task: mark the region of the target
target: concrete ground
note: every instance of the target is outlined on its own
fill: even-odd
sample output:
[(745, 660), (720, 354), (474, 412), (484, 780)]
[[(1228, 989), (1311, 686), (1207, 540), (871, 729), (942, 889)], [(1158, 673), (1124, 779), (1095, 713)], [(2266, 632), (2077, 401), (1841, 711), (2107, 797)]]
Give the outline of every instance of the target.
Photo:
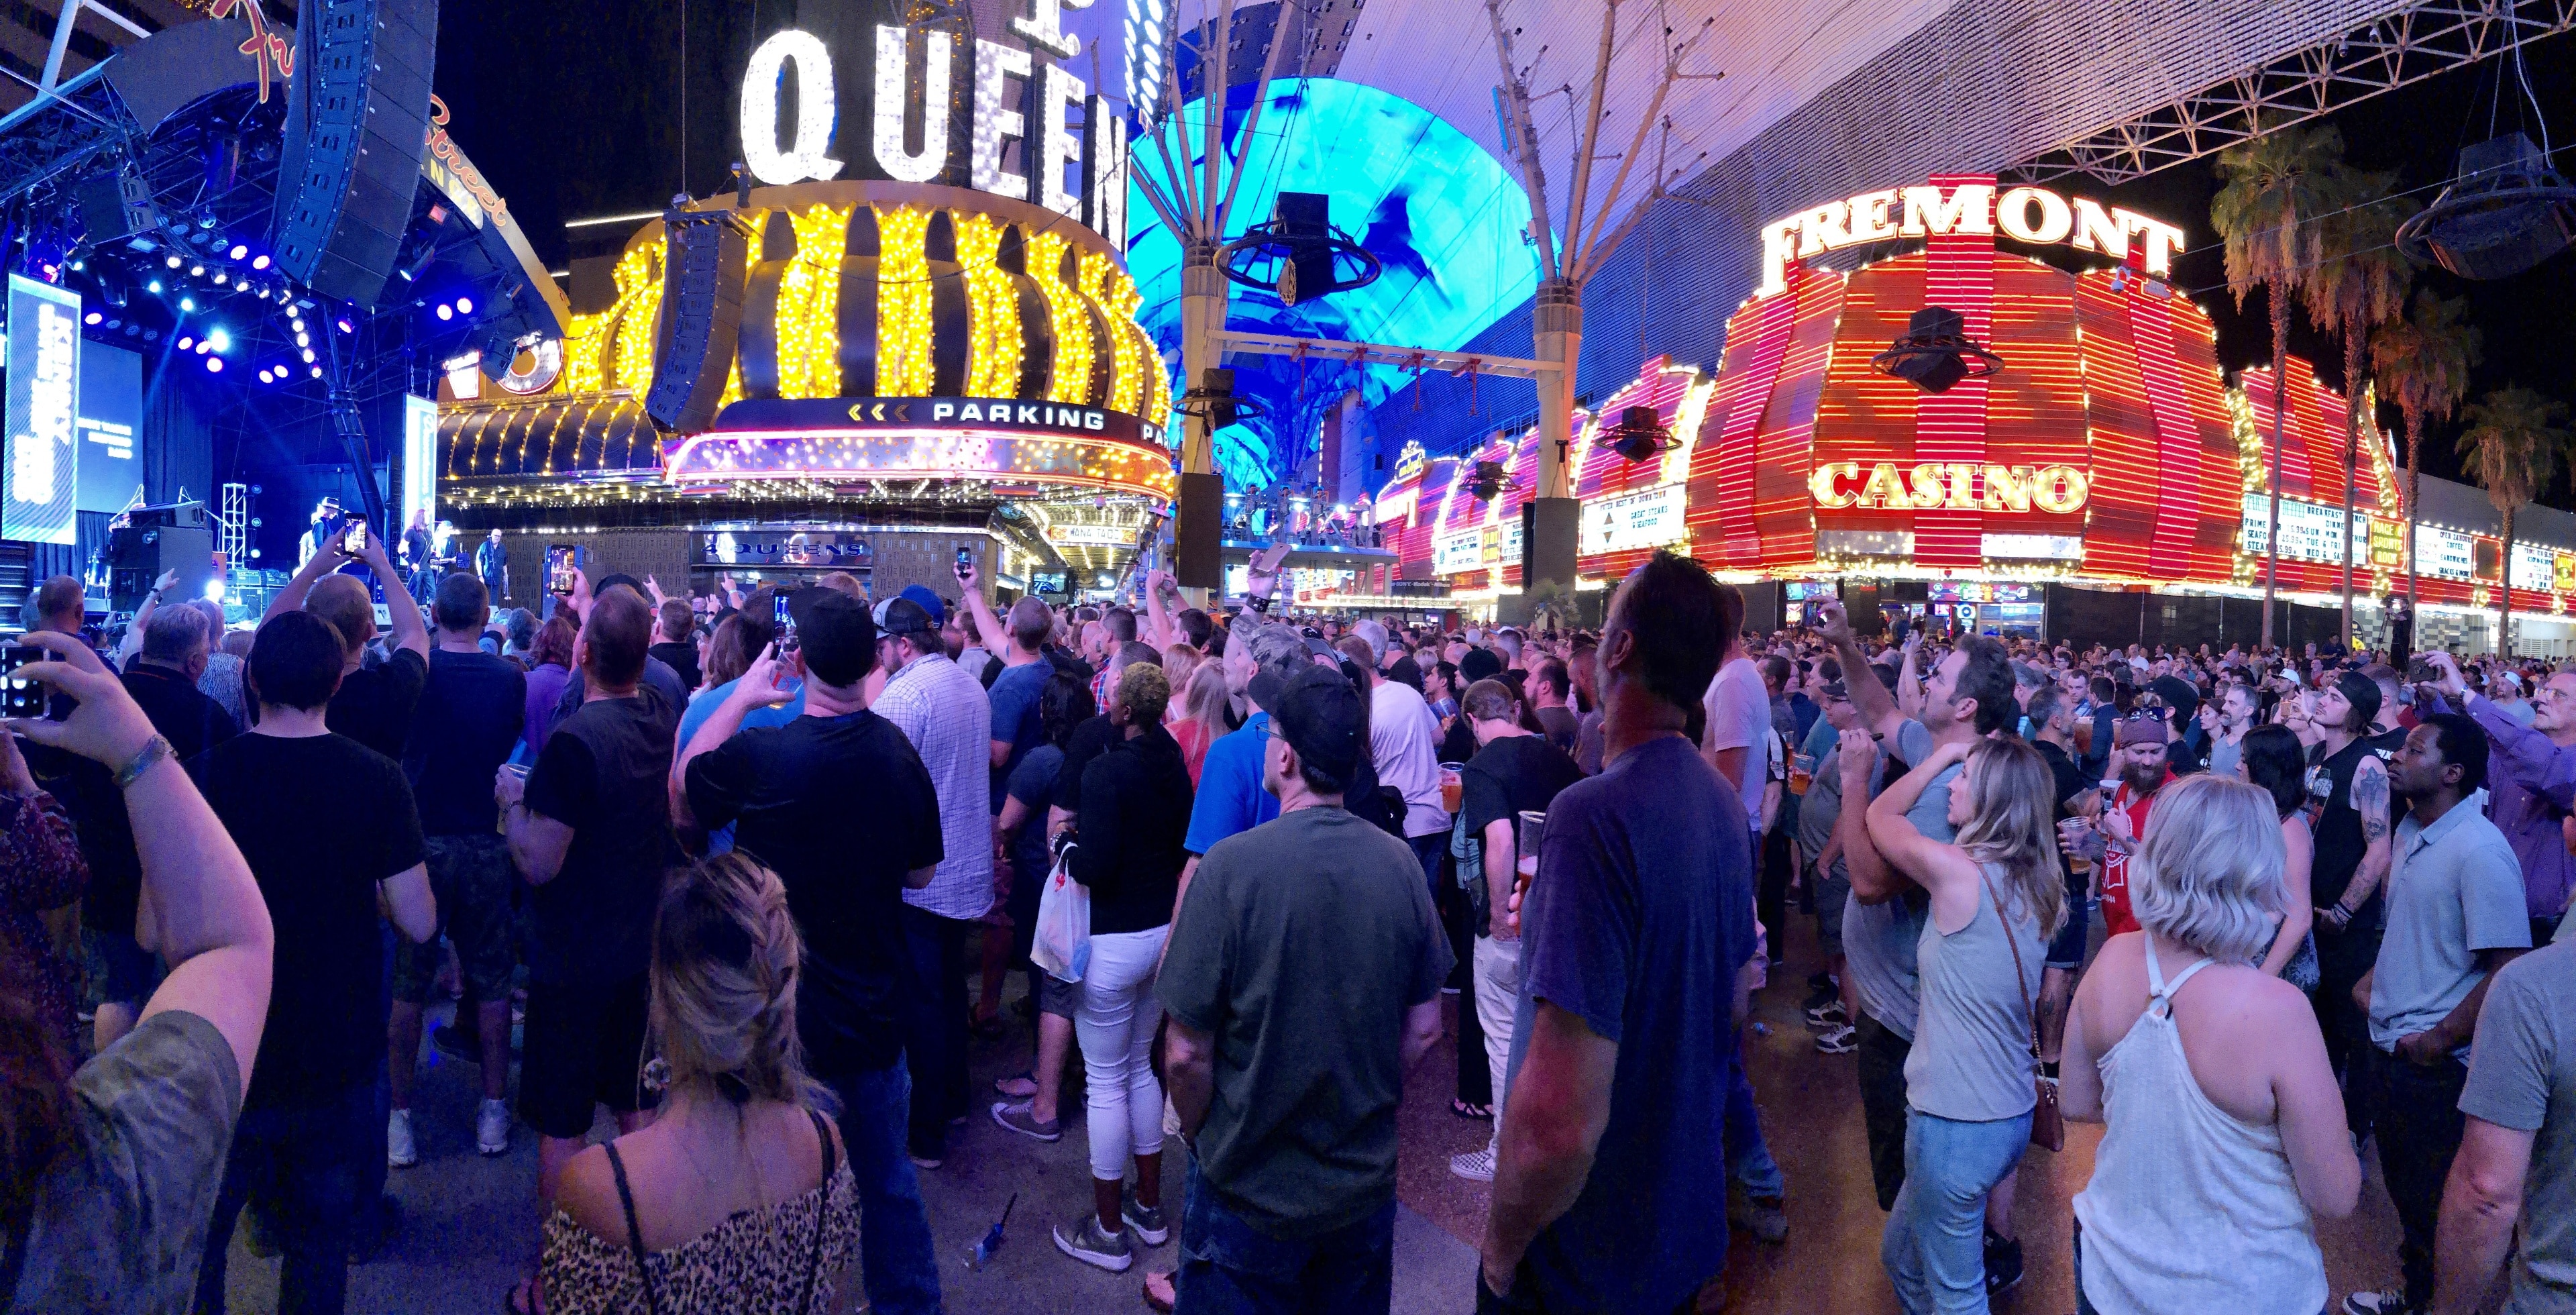
[[(1799, 1017), (1805, 977), (1816, 965), (1811, 921), (1792, 918), (1789, 965), (1756, 1000), (1755, 1015), (1768, 1031), (1747, 1041), (1769, 1145), (1790, 1181), (1788, 1243), (1767, 1248), (1736, 1232), (1726, 1268), (1730, 1311), (1785, 1315), (1894, 1313), (1895, 1300), (1877, 1261), (1882, 1216), (1870, 1186), (1852, 1057), (1819, 1055)], [(1175, 1245), (1151, 1249), (1130, 1273), (1111, 1276), (1056, 1253), (1047, 1230), (1087, 1208), (1090, 1197), (1077, 1097), (1068, 1101), (1067, 1138), (1046, 1146), (998, 1129), (981, 1113), (953, 1135), (946, 1167), (922, 1175), (948, 1309), (958, 1315), (1139, 1312), (1142, 1269), (1172, 1267)], [(486, 1161), (474, 1154), (470, 1133), (478, 1070), (433, 1052), (426, 1057), (415, 1116), (421, 1163), (390, 1178), (405, 1213), (402, 1233), (385, 1257), (351, 1270), (350, 1311), (490, 1315), (536, 1255), (535, 1139), (520, 1127), (509, 1155)], [(1402, 1114), (1394, 1309), (1407, 1315), (1463, 1315), (1473, 1308), (1475, 1242), (1481, 1233), (1489, 1191), (1448, 1173), (1449, 1155), (1483, 1146), (1488, 1125), (1451, 1114), (1456, 1054), (1446, 1039), (1413, 1075)], [(2061, 1315), (2075, 1306), (2068, 1256), (2069, 1199), (2089, 1177), (2100, 1127), (2071, 1124), (2065, 1153), (2032, 1152), (2021, 1172), (2017, 1212), (2029, 1267), (2026, 1282), (1995, 1304), (1998, 1311)], [(2394, 1279), (2397, 1228), (2372, 1156), (2361, 1209), (2350, 1220), (2321, 1222), (2318, 1232), (2335, 1296)], [(252, 1259), (237, 1240), (229, 1272), (232, 1310), (274, 1311), (275, 1262)], [(1027, 1065), (1026, 1026), (973, 1043), (975, 1090)], [(970, 1270), (966, 1255), (1017, 1192), (1004, 1249), (986, 1270)], [(1177, 1155), (1167, 1157), (1166, 1200), (1179, 1202), (1182, 1176)], [(843, 1280), (838, 1310), (859, 1309), (855, 1270)]]

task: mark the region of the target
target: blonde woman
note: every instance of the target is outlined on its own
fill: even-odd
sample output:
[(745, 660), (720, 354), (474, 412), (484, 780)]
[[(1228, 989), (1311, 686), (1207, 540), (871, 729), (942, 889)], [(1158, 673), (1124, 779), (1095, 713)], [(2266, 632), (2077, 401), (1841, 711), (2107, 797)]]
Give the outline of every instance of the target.
[(578, 1153), (567, 1165), (543, 1237), (540, 1309), (559, 1315), (599, 1312), (825, 1311), (834, 1309), (833, 1284), (858, 1243), (857, 1188), (835, 1126), (819, 1108), (830, 1098), (804, 1071), (795, 1007), (802, 947), (778, 876), (737, 852), (675, 872), (664, 889), (653, 930), (650, 1019), (660, 1056), (646, 1080), (668, 1079), (664, 1102), (652, 1126)]
[(2287, 853), (2274, 796), (2255, 785), (2205, 775), (2187, 778), (2162, 792), (2145, 845), (2131, 868), (2132, 900), (2142, 929), (2109, 940), (2076, 995), (2066, 1033), (2061, 1108), (2067, 1117), (2107, 1122), (2091, 1181), (2075, 1199), (2079, 1310), (2088, 1315), (2193, 1310), (2309, 1315), (2324, 1308), (2328, 1288), (2311, 1216), (2344, 1217), (2355, 1207), (2361, 1179), (2341, 1099), (2313, 1011), (2304, 993), (2261, 966), (2289, 897), (2282, 880)]
[(1185, 682), (1175, 681), (1172, 688), (1183, 691), (1176, 707), (1180, 717), (1167, 727), (1169, 733), (1179, 745), (1193, 788), (1198, 784), (1209, 745), (1228, 732), (1226, 718), (1230, 693), (1220, 664), (1201, 661)]
[[(2051, 825), (2055, 802), (2053, 773), (2036, 750), (2020, 740), (1977, 740), (1944, 744), (1871, 803), (1865, 818), (1870, 839), (1887, 862), (1930, 894), (1929, 914), (1917, 945), (1921, 1013), (1905, 1069), (1908, 1111), (1906, 1175), (1882, 1237), (1882, 1260), (1905, 1310), (1986, 1311), (1982, 1242), (1987, 1196), (2017, 1168), (2029, 1137), (2036, 1100), (2032, 999), (2038, 994), (2046, 945), (2065, 918), (2065, 880)], [(1962, 761), (1966, 766), (1951, 782), (1947, 818), (1956, 831), (1955, 842), (1932, 841), (1905, 816), (1935, 778)]]

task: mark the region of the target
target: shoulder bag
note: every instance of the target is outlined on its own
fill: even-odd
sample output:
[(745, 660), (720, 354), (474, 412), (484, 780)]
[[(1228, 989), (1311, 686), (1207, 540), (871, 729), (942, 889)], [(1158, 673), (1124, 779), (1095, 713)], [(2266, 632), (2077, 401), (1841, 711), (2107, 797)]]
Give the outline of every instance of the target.
[(2014, 963), (2016, 984), (2020, 990), (2031, 1025), (2029, 1048), (2033, 1060), (2036, 1097), (2029, 1134), (2030, 1143), (2053, 1152), (2062, 1152), (2065, 1140), (2064, 1125), (2059, 1106), (2058, 1082), (2038, 1070), (2041, 1059), (2037, 1017), (2029, 991), (2017, 940), (2009, 923), (2005, 905), (1996, 891), (1990, 878), (1981, 872), (1981, 879), (1992, 902)]

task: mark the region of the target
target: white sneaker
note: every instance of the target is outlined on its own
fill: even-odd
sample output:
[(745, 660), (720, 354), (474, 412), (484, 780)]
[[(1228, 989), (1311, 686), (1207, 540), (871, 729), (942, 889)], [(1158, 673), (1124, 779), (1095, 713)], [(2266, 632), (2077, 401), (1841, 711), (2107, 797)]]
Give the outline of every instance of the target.
[(486, 1099), (481, 1104), (477, 1120), (477, 1143), (479, 1152), (487, 1157), (505, 1154), (509, 1148), (512, 1116), (505, 1100)]
[(1817, 1037), (1816, 1048), (1821, 1054), (1842, 1054), (1851, 1053), (1857, 1050), (1856, 1028), (1847, 1023), (1826, 1031)]
[(1496, 1156), (1491, 1146), (1474, 1152), (1453, 1155), (1450, 1166), (1453, 1175), (1476, 1182), (1492, 1182), (1495, 1176)]
[(390, 1167), (410, 1167), (417, 1164), (418, 1158), (410, 1111), (406, 1109), (393, 1109), (390, 1114), (387, 1136), (387, 1160)]

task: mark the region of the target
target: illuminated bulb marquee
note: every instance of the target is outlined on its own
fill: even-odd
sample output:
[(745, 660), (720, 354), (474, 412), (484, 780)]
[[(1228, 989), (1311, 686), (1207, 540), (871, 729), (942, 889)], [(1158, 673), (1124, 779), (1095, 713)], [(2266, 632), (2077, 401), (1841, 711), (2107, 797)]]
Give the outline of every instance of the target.
[(2006, 237), (2036, 245), (2067, 244), (2117, 260), (2128, 260), (2134, 250), (2145, 274), (2166, 277), (2173, 256), (2185, 248), (2180, 228), (2118, 207), (2107, 208), (2088, 198), (2065, 198), (2046, 188), (2023, 186), (2001, 191), (1993, 180), (1934, 182), (1923, 185), (1879, 190), (1829, 202), (1770, 223), (1761, 230), (1764, 276), (1754, 295), (1763, 298), (1786, 290), (1790, 265), (1844, 247), (1952, 234)]
[(773, 480), (840, 482), (973, 479), (1003, 491), (1080, 490), (1168, 501), (1176, 494), (1177, 478), (1167, 456), (1138, 444), (1101, 438), (965, 427), (917, 427), (851, 433), (844, 430), (780, 430), (711, 433), (667, 442), (663, 454), (664, 481), (677, 487)]

